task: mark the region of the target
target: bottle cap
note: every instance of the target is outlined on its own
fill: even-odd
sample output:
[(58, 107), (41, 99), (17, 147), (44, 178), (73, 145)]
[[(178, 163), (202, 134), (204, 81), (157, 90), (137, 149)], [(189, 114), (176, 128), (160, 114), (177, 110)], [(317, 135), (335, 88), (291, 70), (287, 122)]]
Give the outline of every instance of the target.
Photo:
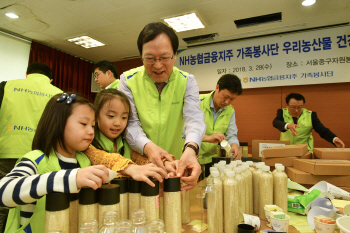
[(89, 187), (82, 187), (79, 193), (79, 204), (84, 205), (89, 205), (93, 204), (98, 203), (98, 196), (97, 191)]
[(164, 192), (179, 192), (181, 189), (180, 181), (180, 177), (169, 177), (168, 179), (164, 179), (163, 182), (163, 188)]
[(259, 164), (256, 164), (256, 168), (259, 169), (260, 169), (264, 166), (266, 165), (261, 164), (257, 163)]
[(239, 174), (240, 173), (242, 172), (241, 167), (236, 167), (235, 169), (234, 167), (234, 172)]
[(99, 204), (104, 205), (112, 205), (116, 204), (120, 202), (120, 191), (119, 193), (120, 188), (118, 184), (104, 184), (106, 185), (102, 185), (98, 190)]
[(219, 170), (215, 167), (210, 167), (209, 169), (210, 173), (212, 170)]
[(242, 163), (242, 160), (236, 160), (236, 161), (238, 165), (242, 165), (243, 161)]
[(215, 168), (219, 168), (217, 167), (222, 166), (218, 163), (215, 163), (214, 166)]
[(270, 171), (270, 167), (268, 166), (264, 166), (262, 169), (264, 172), (269, 171)]
[(253, 161), (246, 161), (246, 163), (252, 166), (254, 164)]
[(120, 194), (123, 194), (128, 192), (128, 178), (124, 177), (120, 178), (116, 178), (111, 181), (111, 184), (118, 184), (120, 187)]
[(129, 193), (141, 193), (141, 182), (139, 181), (137, 181), (131, 178), (129, 178)]
[(230, 163), (231, 159), (232, 158), (226, 157), (212, 157), (212, 162), (215, 163), (219, 163), (221, 161), (226, 161), (226, 164)]
[(218, 170), (221, 172), (223, 172), (226, 167), (227, 166), (221, 166), (223, 165), (219, 166)]
[(159, 181), (157, 179), (149, 177), (151, 181), (155, 184), (155, 187), (150, 186), (150, 185), (145, 182), (142, 182), (141, 185), (141, 195), (144, 196), (155, 196), (159, 195)]
[(218, 177), (219, 175), (219, 171), (212, 171), (211, 174), (212, 177)]
[(281, 163), (275, 163), (275, 167), (282, 165)]
[(235, 172), (233, 171), (228, 171), (226, 174), (227, 177), (234, 177), (235, 176)]
[(233, 168), (237, 167), (237, 162), (235, 161), (233, 161), (229, 164), (232, 165)]
[(226, 165), (226, 161), (221, 160), (219, 163), (221, 165)]
[(228, 164), (227, 166), (226, 164), (226, 169), (228, 169), (232, 170), (233, 165), (232, 164)]
[(225, 168), (224, 171), (225, 174), (228, 174), (226, 173), (233, 170)]
[(285, 170), (285, 166), (281, 165), (279, 166), (278, 166), (275, 168), (279, 171), (284, 171)]
[(46, 205), (45, 207), (46, 211), (61, 211), (66, 209), (69, 208), (70, 204), (70, 197), (69, 193), (65, 193), (53, 192), (55, 193), (50, 193), (46, 195)]
[(265, 165), (265, 162), (258, 162), (258, 164), (262, 164)]

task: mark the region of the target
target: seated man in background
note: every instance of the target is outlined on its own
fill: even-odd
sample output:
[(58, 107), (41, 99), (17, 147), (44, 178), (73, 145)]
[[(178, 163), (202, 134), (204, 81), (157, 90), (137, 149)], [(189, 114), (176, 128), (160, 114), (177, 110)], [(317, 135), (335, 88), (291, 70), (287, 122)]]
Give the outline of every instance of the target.
[(281, 131), (281, 135), (280, 140), (286, 141), (290, 141), (292, 145), (297, 144), (308, 144), (308, 150), (312, 153), (314, 144), (313, 146), (312, 128), (324, 139), (333, 144), (337, 147), (341, 148), (345, 148), (345, 144), (338, 137), (322, 124), (318, 118), (316, 113), (308, 110), (304, 108), (305, 98), (300, 94), (294, 93), (290, 93), (286, 98), (287, 108), (282, 109), (278, 109), (276, 118), (274, 120), (272, 125), (280, 131)]
[(120, 80), (116, 78), (118, 75), (116, 66), (112, 63), (106, 60), (102, 60), (104, 61), (100, 61), (93, 66), (92, 71), (94, 78), (98, 85), (102, 89), (110, 89), (108, 88), (118, 89)]
[(236, 75), (230, 74), (224, 74), (218, 81), (214, 92), (200, 95), (200, 106), (205, 115), (206, 131), (200, 148), (200, 152), (203, 156), (205, 167), (205, 177), (209, 176), (209, 169), (212, 165), (212, 157), (217, 155), (218, 144), (223, 140), (227, 140), (231, 147), (231, 152), (236, 160), (241, 158), (239, 151), (239, 142), (237, 136), (238, 130), (235, 121), (235, 111), (231, 104), (242, 92), (242, 87), (240, 79)]

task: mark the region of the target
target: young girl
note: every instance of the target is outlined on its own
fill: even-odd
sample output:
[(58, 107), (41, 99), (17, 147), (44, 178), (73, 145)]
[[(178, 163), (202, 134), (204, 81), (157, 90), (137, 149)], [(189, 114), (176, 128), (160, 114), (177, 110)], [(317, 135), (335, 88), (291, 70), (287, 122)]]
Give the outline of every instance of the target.
[[(123, 133), (127, 125), (128, 118), (131, 113), (130, 103), (126, 95), (123, 93), (115, 89), (106, 89), (99, 92), (96, 97), (95, 102), (96, 111), (95, 115), (96, 119), (95, 132), (95, 137), (92, 143), (93, 147), (91, 146), (84, 152), (91, 160), (94, 153), (94, 157), (102, 158), (109, 155), (108, 153), (118, 153), (124, 156), (124, 158), (130, 159), (138, 165), (146, 165), (150, 163), (147, 157), (141, 155), (130, 149), (130, 147), (123, 136)], [(175, 164), (164, 161), (167, 172), (175, 173)], [(124, 163), (129, 163), (130, 162), (119, 158), (118, 161), (119, 168), (123, 168)], [(97, 150), (102, 150), (108, 152), (107, 154)], [(108, 166), (106, 166), (111, 169), (119, 171)], [(105, 162), (103, 159), (102, 161), (103, 165)], [(116, 157), (116, 154), (112, 155)]]
[[(95, 115), (93, 106), (85, 99), (78, 95), (65, 93), (56, 95), (50, 99), (38, 124), (33, 141), (32, 147), (33, 151), (23, 156), (11, 172), (0, 181), (0, 206), (5, 207), (17, 207), (10, 210), (5, 232), (44, 232), (45, 226), (43, 219), (45, 219), (45, 195), (54, 192), (78, 193), (81, 187), (86, 186), (96, 189), (107, 181), (109, 173), (107, 168), (103, 165), (91, 166), (90, 160), (81, 152), (87, 148), (94, 138)], [(134, 179), (141, 180), (148, 176), (153, 176), (160, 180), (167, 174), (159, 168), (153, 167), (147, 167), (128, 164), (122, 173), (132, 176)]]

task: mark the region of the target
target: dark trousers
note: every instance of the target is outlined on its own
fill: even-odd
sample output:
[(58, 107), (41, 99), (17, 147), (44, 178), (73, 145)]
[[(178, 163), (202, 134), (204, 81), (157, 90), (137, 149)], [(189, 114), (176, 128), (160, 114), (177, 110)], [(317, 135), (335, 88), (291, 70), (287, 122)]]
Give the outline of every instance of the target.
[[(0, 159), (0, 179), (1, 179), (13, 169), (18, 159)], [(9, 210), (5, 208), (1, 207), (0, 208), (0, 233), (4, 232), (6, 224), (8, 212)]]

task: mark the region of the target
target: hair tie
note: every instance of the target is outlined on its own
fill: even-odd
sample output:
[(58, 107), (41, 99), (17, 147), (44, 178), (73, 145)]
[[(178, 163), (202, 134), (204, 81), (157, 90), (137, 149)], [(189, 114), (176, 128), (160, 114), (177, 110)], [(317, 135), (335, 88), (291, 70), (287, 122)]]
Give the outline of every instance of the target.
[(73, 98), (76, 97), (76, 94), (74, 94), (68, 95), (67, 93), (63, 93), (56, 101), (56, 102), (60, 103), (66, 100), (66, 102), (68, 105), (72, 103), (73, 102)]

